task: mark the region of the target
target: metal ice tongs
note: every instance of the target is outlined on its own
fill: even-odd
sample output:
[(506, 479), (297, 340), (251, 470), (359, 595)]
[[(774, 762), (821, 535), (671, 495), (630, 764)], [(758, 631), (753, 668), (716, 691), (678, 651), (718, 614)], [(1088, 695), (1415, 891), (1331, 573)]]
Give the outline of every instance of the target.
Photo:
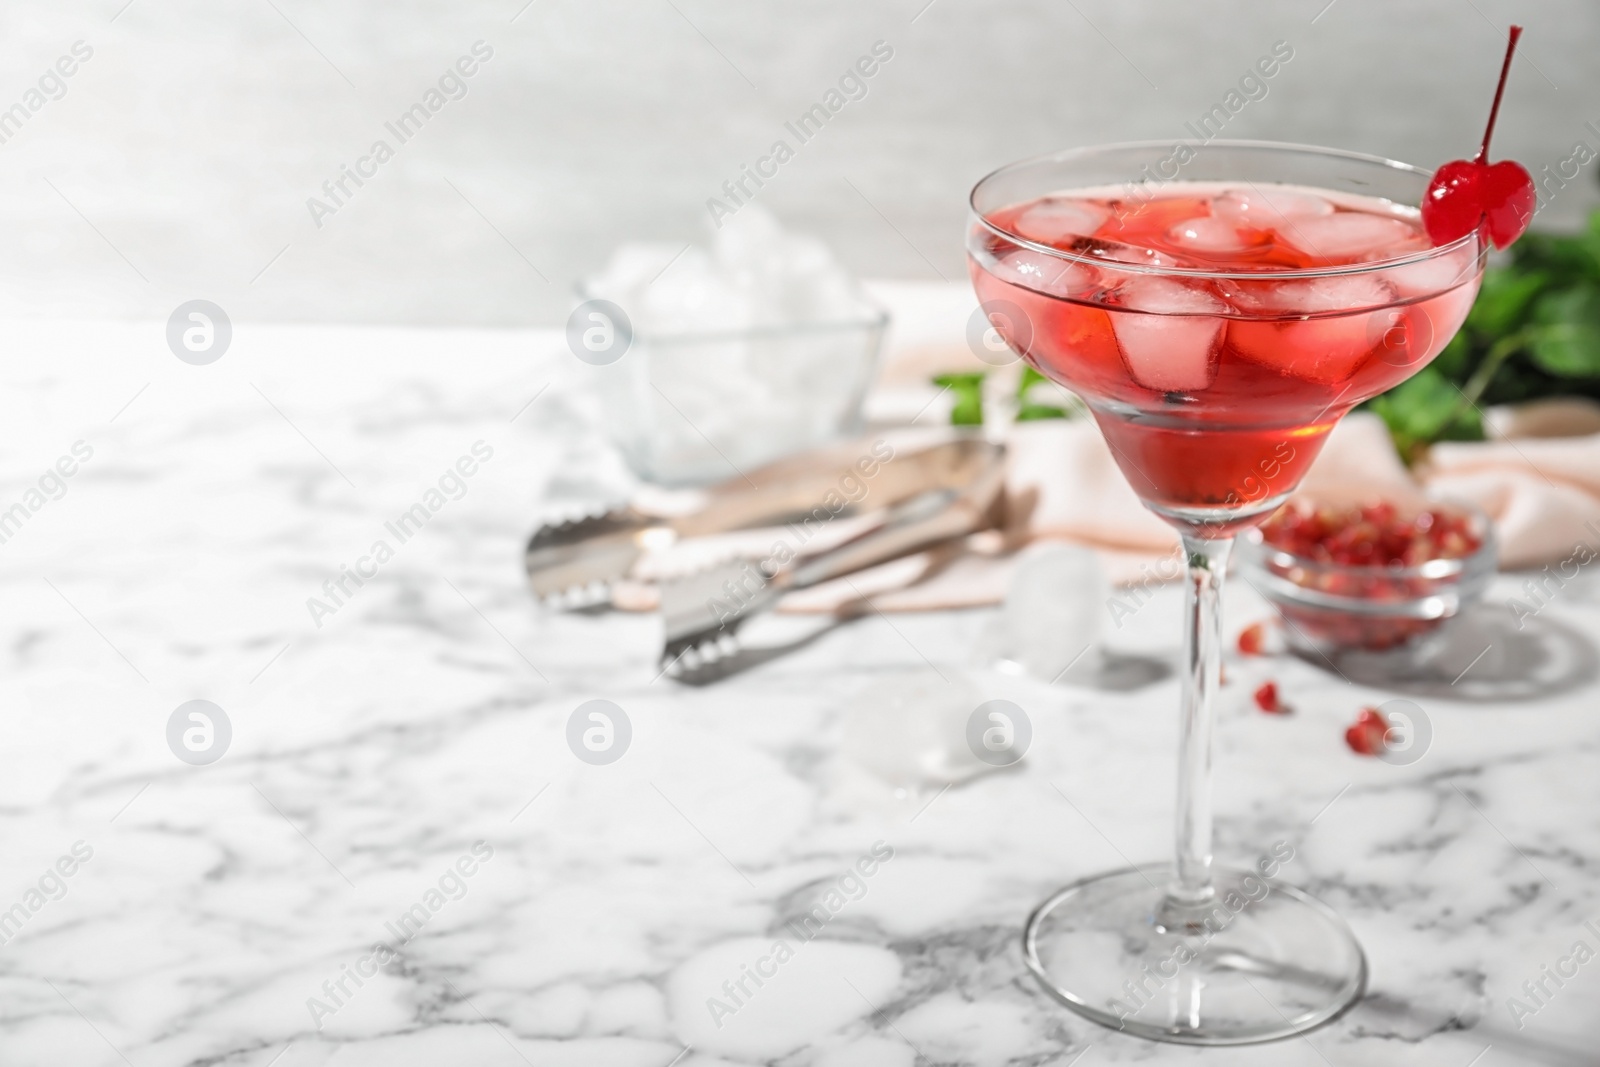
[[(863, 440), (786, 458), (709, 488), (705, 507), (682, 516), (655, 516), (627, 506), (575, 520), (546, 525), (535, 531), (526, 548), (525, 563), (532, 591), (547, 606), (564, 610), (607, 602), (612, 583), (623, 578), (647, 549), (667, 546), (678, 539), (802, 520), (818, 512), (835, 517), (859, 512), (862, 507), (878, 508), (894, 505), (940, 483), (941, 472), (959, 464), (974, 442), (958, 440), (899, 455), (886, 442)], [(849, 501), (853, 484), (866, 487), (862, 498), (854, 503)], [(837, 511), (825, 504), (831, 497), (843, 502)]]
[(825, 551), (776, 563), (773, 558), (739, 557), (662, 584), (659, 602), (664, 624), (664, 644), (659, 666), (672, 677), (700, 670), (738, 652), (737, 630), (746, 620), (771, 608), (783, 594), (816, 585), (955, 540), (996, 524), (1004, 481), (1004, 445), (969, 438), (942, 448), (932, 471), (938, 478), (921, 492), (892, 504), (873, 527)]

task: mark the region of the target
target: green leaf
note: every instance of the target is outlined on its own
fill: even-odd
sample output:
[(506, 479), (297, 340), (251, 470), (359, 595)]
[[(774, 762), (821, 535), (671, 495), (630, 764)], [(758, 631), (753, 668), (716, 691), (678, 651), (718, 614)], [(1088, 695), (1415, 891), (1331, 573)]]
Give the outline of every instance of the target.
[(1071, 417), (1066, 409), (1058, 406), (1024, 403), (1019, 408), (1016, 415), (1016, 421), (1034, 421), (1048, 419), (1063, 419)]
[(951, 412), (951, 425), (983, 425), (982, 387), (986, 372), (941, 374), (933, 378), (934, 383), (953, 392), (955, 402)]
[(1584, 286), (1574, 286), (1541, 296), (1534, 307), (1533, 317), (1538, 326), (1532, 331), (1528, 348), (1535, 364), (1547, 372), (1565, 378), (1600, 378), (1600, 289)]
[[(1030, 421), (1054, 418), (1071, 419), (1083, 414), (1086, 410), (1082, 402), (1074, 395), (1066, 392), (1031, 366), (1025, 366), (1018, 385), (1017, 396), (1019, 407), (1016, 417), (1016, 421)], [(1059, 397), (1067, 402), (1063, 404), (1037, 402), (1031, 397), (1037, 387), (1044, 387), (1046, 396), (1052, 399)]]
[[(1483, 435), (1478, 408), (1564, 395), (1600, 396), (1600, 209), (1594, 210), (1584, 230), (1568, 235), (1530, 231), (1511, 248), (1508, 261), (1485, 272), (1480, 293), (1464, 327), (1428, 368), (1411, 380), (1366, 405), (1384, 418), (1403, 453), (1411, 460), (1422, 446), (1440, 439), (1473, 439)], [(1465, 402), (1457, 389), (1473, 398)]]
[(1573, 286), (1543, 294), (1536, 302), (1532, 314), (1533, 321), (1542, 324), (1579, 324), (1586, 323), (1600, 325), (1600, 290), (1583, 286)]
[(1512, 249), (1513, 265), (1523, 273), (1542, 272), (1568, 283), (1580, 281), (1600, 282), (1600, 244), (1587, 234), (1573, 236), (1544, 233), (1530, 233), (1524, 235)]
[(1583, 237), (1583, 241), (1593, 258), (1600, 262), (1600, 208), (1596, 208), (1589, 216), (1587, 227)]
[(1493, 337), (1510, 332), (1521, 324), (1524, 315), (1534, 299), (1550, 281), (1543, 272), (1524, 272), (1512, 267), (1490, 268), (1484, 272), (1482, 286), (1467, 319), (1466, 329)]
[(1461, 331), (1455, 335), (1430, 365), (1439, 373), (1451, 380), (1465, 379), (1475, 361), (1472, 358), (1472, 347), (1465, 332)]
[(1445, 437), (1456, 439), (1473, 439), (1481, 436), (1481, 427), (1475, 410), (1462, 404), (1460, 391), (1435, 368), (1431, 366), (1372, 402), (1372, 408), (1386, 423), (1402, 456), (1412, 458), (1420, 446)]
[(1534, 361), (1541, 369), (1563, 378), (1589, 378), (1600, 377), (1600, 326), (1592, 322), (1558, 322), (1535, 328), (1528, 347)]

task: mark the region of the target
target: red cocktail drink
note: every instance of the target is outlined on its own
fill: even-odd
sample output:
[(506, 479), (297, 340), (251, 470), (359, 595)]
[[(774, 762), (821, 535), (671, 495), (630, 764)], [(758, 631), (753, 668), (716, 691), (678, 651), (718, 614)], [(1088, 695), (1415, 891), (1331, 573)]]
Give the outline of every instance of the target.
[[(1044, 988), (1080, 1014), (1133, 1035), (1198, 1044), (1230, 1045), (1294, 1035), (1333, 1018), (1362, 996), (1366, 959), (1349, 928), (1331, 910), (1279, 878), (1296, 852), (1286, 839), (1232, 867), (1213, 864), (1211, 790), (1212, 699), (1220, 674), (1220, 591), (1234, 532), (1263, 520), (1295, 489), (1337, 422), (1351, 407), (1407, 379), (1435, 358), (1461, 325), (1477, 292), (1487, 246), (1472, 224), (1480, 203), (1441, 202), (1469, 225), (1454, 237), (1425, 231), (1419, 206), (1429, 188), (1428, 172), (1374, 157), (1295, 145), (1214, 141), (1198, 147), (1132, 143), (1066, 152), (1001, 168), (974, 188), (967, 244), (975, 287), (990, 322), (1023, 359), (1085, 400), (1135, 493), (1181, 533), (1185, 560), (1185, 638), (1180, 668), (1179, 763), (1173, 863), (1110, 872), (1066, 885), (1040, 904), (1023, 928), (1024, 959)], [(1473, 169), (1460, 187), (1473, 194), (1487, 178)]]
[(1256, 182), (1177, 181), (1156, 188), (1110, 187), (1045, 195), (986, 212), (973, 223), (969, 243), (973, 282), (999, 333), (1038, 370), (1086, 400), (1131, 485), (1154, 511), (1203, 536), (1223, 536), (1273, 508), (1296, 486), (1334, 424), (1350, 408), (1408, 378), (1436, 356), (1460, 326), (1476, 294), (1481, 268), (1478, 249), (1469, 243), (1440, 256), (1425, 235), (1416, 207), (1349, 193)]

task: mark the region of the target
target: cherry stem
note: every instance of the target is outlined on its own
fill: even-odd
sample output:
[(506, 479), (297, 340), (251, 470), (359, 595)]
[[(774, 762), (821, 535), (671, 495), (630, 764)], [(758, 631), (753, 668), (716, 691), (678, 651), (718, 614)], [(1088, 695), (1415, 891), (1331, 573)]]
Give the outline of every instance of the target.
[(1514, 25), (1510, 27), (1508, 45), (1485, 133), (1479, 151), (1474, 160), (1476, 162), (1486, 162), (1490, 142), (1495, 126), (1515, 49), (1522, 32), (1522, 26)]

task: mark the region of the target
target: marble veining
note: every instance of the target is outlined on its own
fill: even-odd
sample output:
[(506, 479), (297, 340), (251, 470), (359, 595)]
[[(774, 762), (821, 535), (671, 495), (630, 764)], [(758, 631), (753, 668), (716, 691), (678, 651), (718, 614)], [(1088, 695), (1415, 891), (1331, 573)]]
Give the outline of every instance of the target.
[[(604, 444), (583, 374), (552, 333), (238, 327), (233, 351), (210, 368), (181, 365), (164, 350), (160, 325), (27, 324), (12, 328), (0, 460), (0, 511), (80, 439), (94, 456), (0, 546), (5, 737), (0, 778), (0, 1050), (4, 1064), (252, 1065), (471, 1064), (879, 1067), (1080, 1063), (1570, 1065), (1600, 1060), (1600, 962), (1584, 963), (1521, 1018), (1507, 1007), (1600, 926), (1600, 785), (1593, 663), (1600, 603), (1586, 573), (1519, 634), (1515, 663), (1488, 657), (1460, 680), (1413, 695), (1433, 722), (1432, 747), (1410, 767), (1355, 758), (1340, 739), (1359, 706), (1406, 694), (1292, 659), (1230, 660), (1217, 743), (1218, 854), (1247, 863), (1280, 838), (1297, 849), (1283, 874), (1347, 916), (1371, 957), (1372, 989), (1355, 1011), (1306, 1039), (1225, 1053), (1145, 1044), (1084, 1023), (1046, 998), (1023, 972), (1017, 934), (1031, 906), (1065, 880), (1167, 852), (1172, 799), (1177, 591), (1167, 587), (1108, 635), (1116, 654), (1147, 665), (1135, 685), (1044, 686), (975, 667), (970, 653), (992, 614), (980, 611), (863, 619), (723, 684), (691, 689), (656, 676), (654, 622), (646, 616), (538, 614), (520, 580), (519, 547), (537, 517), (627, 491), (628, 477)], [(951, 787), (900, 794), (840, 754), (845, 711), (870, 684), (927, 684), (931, 672), (1025, 707), (1036, 737), (1023, 764)], [(330, 615), (314, 617), (307, 605), (479, 441), (493, 456)], [(583, 763), (566, 744), (568, 715), (589, 699), (613, 700), (630, 718), (631, 747), (611, 765)], [(221, 760), (191, 767), (167, 747), (168, 716), (195, 697), (223, 707), (234, 735)], [(1550, 642), (1569, 665), (1530, 698), (1519, 682)], [(1248, 692), (1272, 676), (1295, 712), (1260, 716)], [(1228, 589), (1233, 628), (1268, 610), (1247, 588)], [(769, 976), (732, 1002), (726, 989), (762, 960)], [(41, 905), (7, 931), (3, 911), (35, 891)], [(68, 878), (40, 880), (74, 849), (91, 851)], [(845, 885), (808, 940), (795, 925)], [(875, 848), (893, 855), (843, 884)]]

